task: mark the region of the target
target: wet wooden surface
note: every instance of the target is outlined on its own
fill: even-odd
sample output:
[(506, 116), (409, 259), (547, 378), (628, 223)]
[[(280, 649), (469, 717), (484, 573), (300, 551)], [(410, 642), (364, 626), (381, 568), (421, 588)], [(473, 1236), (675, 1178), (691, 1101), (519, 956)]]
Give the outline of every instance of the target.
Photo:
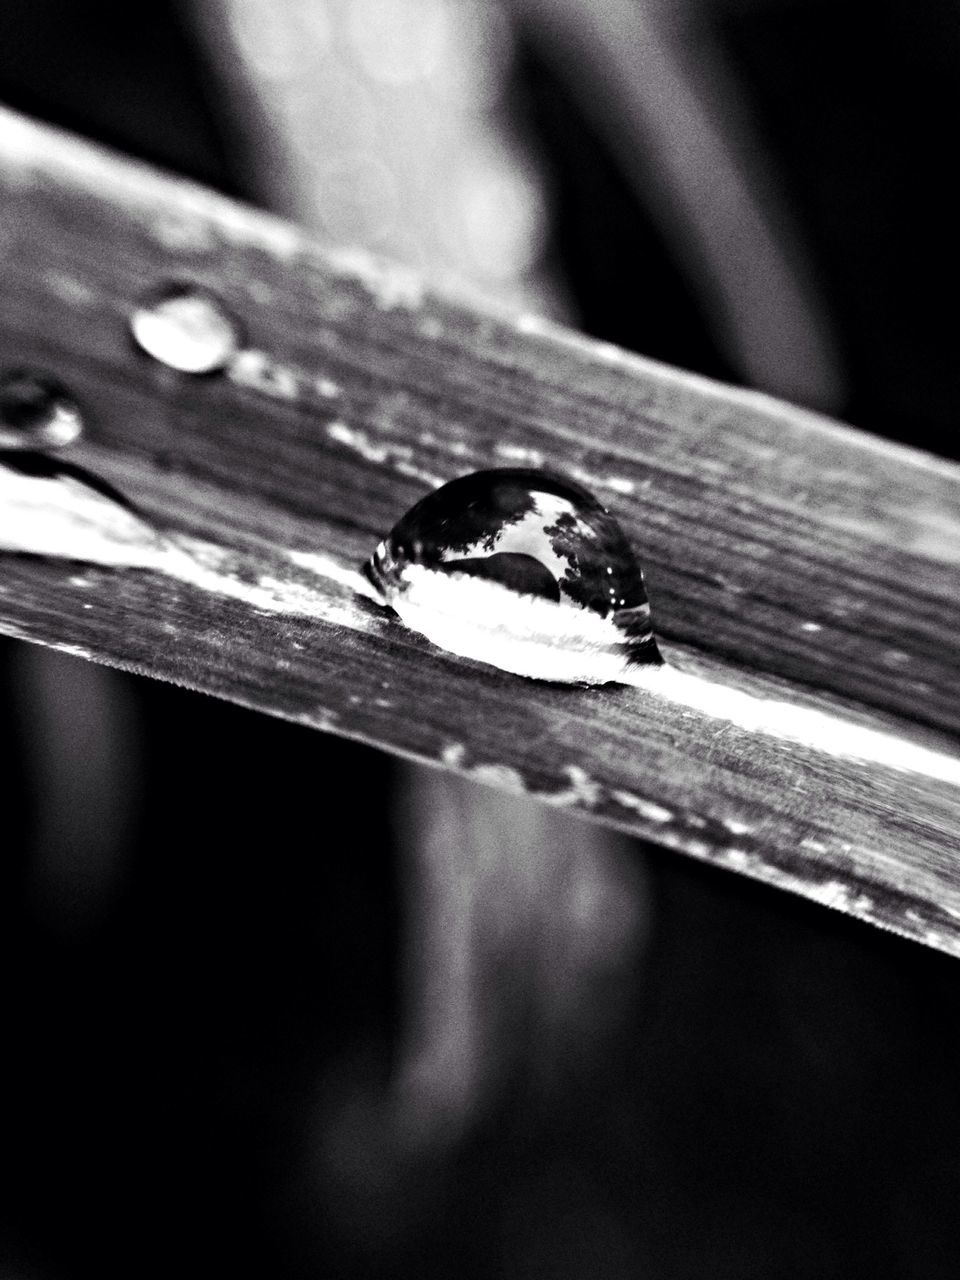
[[(118, 488), (172, 534), (203, 540), (222, 590), (153, 570), (98, 567), (64, 559), (0, 556), (0, 629), (10, 634), (168, 680), (541, 797), (960, 954), (960, 787), (746, 731), (631, 688), (557, 689), (441, 654), (351, 587), (348, 576), (403, 511), (434, 484), (482, 466), (546, 465), (586, 482), (620, 519), (644, 563), (657, 631), (672, 662), (714, 680), (834, 713), (952, 756), (960, 753), (955, 635), (960, 607), (960, 470), (759, 396), (733, 391), (522, 317), (498, 316), (424, 289), (413, 275), (354, 256), (326, 257), (293, 227), (11, 115), (0, 112), (0, 368), (28, 365), (54, 373), (76, 392), (90, 423), (87, 438), (68, 457)], [(135, 349), (128, 319), (142, 295), (173, 280), (211, 287), (244, 323), (246, 349), (223, 374), (179, 375)]]

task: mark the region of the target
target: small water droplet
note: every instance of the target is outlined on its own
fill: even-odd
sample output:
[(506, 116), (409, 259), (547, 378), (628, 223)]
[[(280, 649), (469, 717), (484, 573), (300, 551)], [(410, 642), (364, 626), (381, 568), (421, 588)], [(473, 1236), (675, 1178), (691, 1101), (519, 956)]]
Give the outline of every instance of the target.
[(215, 296), (195, 285), (175, 285), (166, 288), (148, 298), (135, 310), (130, 322), (131, 331), (136, 342), (144, 351), (158, 361), (181, 372), (196, 374), (210, 373), (223, 369), (238, 350), (242, 341), (239, 326)]
[(65, 447), (78, 439), (83, 430), (83, 418), (75, 399), (58, 380), (48, 375), (27, 369), (15, 369), (0, 375), (0, 449), (13, 450), (55, 449)]
[(616, 520), (585, 488), (552, 473), (527, 468), (480, 471), (447, 483), (415, 504), (376, 549), (365, 570), (383, 598), (410, 627), (445, 649), (519, 674), (552, 681), (595, 684), (620, 679), (631, 666), (662, 662), (653, 635), (642, 573)]

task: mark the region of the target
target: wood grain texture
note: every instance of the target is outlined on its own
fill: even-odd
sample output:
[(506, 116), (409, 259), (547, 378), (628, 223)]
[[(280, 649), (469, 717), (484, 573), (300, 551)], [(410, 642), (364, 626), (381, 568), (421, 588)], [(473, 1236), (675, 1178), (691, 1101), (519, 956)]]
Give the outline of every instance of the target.
[[(585, 481), (621, 520), (645, 567), (657, 630), (671, 662), (718, 681), (836, 714), (953, 755), (960, 723), (955, 640), (960, 584), (960, 470), (768, 399), (722, 387), (540, 323), (472, 308), (408, 274), (355, 255), (325, 256), (296, 228), (4, 112), (0, 116), (0, 364), (49, 369), (75, 390), (89, 418), (89, 435), (68, 457), (120, 489), (164, 528), (217, 549), (221, 591), (153, 570), (98, 567), (36, 556), (0, 556), (0, 626), (5, 632), (171, 681), (569, 806), (604, 822), (823, 902), (960, 955), (960, 788), (746, 731), (630, 688), (559, 688), (515, 678), (437, 651), (374, 603), (291, 553), (313, 553), (344, 569), (356, 567), (401, 513), (432, 484), (480, 467), (541, 463)], [(211, 287), (244, 322), (247, 350), (223, 375), (179, 376), (135, 349), (127, 326), (136, 301), (159, 284), (188, 280)]]

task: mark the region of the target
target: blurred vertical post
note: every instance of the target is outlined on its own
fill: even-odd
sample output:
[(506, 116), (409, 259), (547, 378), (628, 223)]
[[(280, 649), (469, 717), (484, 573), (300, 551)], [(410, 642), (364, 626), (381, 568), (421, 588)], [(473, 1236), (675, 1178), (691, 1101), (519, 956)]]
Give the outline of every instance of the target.
[(809, 252), (757, 130), (748, 103), (709, 28), (713, 0), (511, 0), (575, 94), (580, 107), (616, 159), (638, 205), (650, 215), (685, 272), (718, 345), (747, 384), (824, 412), (841, 412), (846, 391), (831, 322)]
[[(266, 0), (211, 0), (200, 8), (201, 29), (221, 78), (246, 114), (247, 154), (264, 162), (253, 184), (269, 202), (341, 248), (356, 245), (405, 261), (431, 277), (523, 309), (564, 316), (561, 292), (549, 273), (549, 191), (511, 102), (512, 12), (496, 0), (308, 0), (277, 7)], [(647, 899), (640, 855), (630, 842), (528, 800), (437, 772), (401, 765), (397, 803), (405, 916), (401, 1026), (395, 1072), (378, 1114), (391, 1135), (373, 1140), (428, 1161), (440, 1157), (517, 1079), (562, 1091), (563, 1071), (601, 1054), (618, 1018), (645, 932)]]

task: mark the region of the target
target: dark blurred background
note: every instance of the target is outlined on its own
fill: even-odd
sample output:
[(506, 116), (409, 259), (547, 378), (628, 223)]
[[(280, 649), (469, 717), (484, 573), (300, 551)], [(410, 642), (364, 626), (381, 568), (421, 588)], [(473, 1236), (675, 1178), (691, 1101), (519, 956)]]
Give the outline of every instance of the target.
[[(608, 963), (592, 958), (592, 1002), (611, 1016), (541, 1013), (528, 952), (502, 954), (479, 979), (485, 1007), (510, 1007), (510, 1037), (480, 1037), (471, 1054), (496, 1061), (458, 1094), (454, 1120), (410, 1122), (395, 1086), (411, 1009), (408, 939), (441, 929), (409, 887), (410, 792), (432, 812), (440, 804), (383, 755), (186, 693), (3, 641), (0, 650), (2, 1045), (0, 1049), (0, 1278), (7, 1280), (160, 1275), (626, 1277), (955, 1277), (960, 1266), (960, 995), (955, 961), (742, 879), (636, 843), (609, 854), (632, 906)], [(818, 405), (868, 431), (957, 457), (952, 174), (960, 63), (960, 22), (955, 4), (835, 0), (603, 0), (494, 6), (448, 0), (445, 21), (486, 31), (487, 91), (449, 75), (463, 125), (436, 143), (478, 154), (461, 211), (476, 260), (462, 271), (490, 293), (521, 298), (648, 356)], [(258, 5), (7, 0), (0, 13), (0, 101), (237, 195), (303, 218), (333, 242), (356, 237), (431, 268), (451, 269), (450, 238), (410, 240), (411, 211), (432, 198), (413, 127), (339, 190), (335, 208), (307, 189), (325, 176), (302, 148), (330, 149), (358, 120), (333, 118), (323, 76), (371, 77), (374, 130), (385, 94), (420, 81), (380, 57), (376, 23), (424, 20), (404, 2)], [(312, 35), (323, 61), (291, 70), (289, 37), (289, 22)], [(381, 218), (382, 170), (395, 185), (392, 216)]]

